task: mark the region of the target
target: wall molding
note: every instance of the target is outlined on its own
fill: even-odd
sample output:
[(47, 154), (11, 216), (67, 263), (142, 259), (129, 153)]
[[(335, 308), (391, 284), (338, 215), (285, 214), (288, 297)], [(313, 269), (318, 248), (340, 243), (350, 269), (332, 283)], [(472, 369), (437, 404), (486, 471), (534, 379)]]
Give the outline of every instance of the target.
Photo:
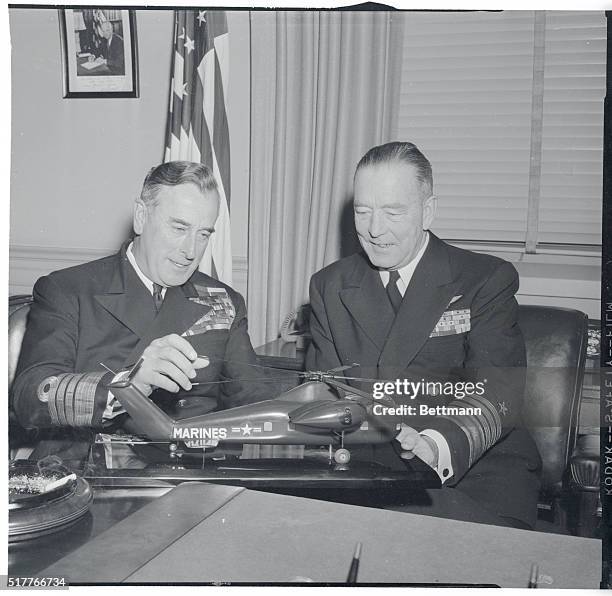
[(73, 266), (104, 257), (115, 253), (117, 249), (98, 249), (74, 247), (58, 247), (27, 245), (9, 245), (9, 294), (30, 294), (33, 286), (37, 279), (53, 271)]
[(35, 261), (68, 262), (72, 264), (78, 264), (113, 254), (117, 251), (117, 248), (100, 248), (94, 249), (90, 248), (70, 247), (58, 247), (27, 245), (11, 245), (9, 248), (9, 257), (10, 261), (26, 261), (30, 262)]
[[(77, 265), (117, 253), (117, 248), (102, 249), (104, 248), (57, 247), (26, 245), (9, 245), (9, 295), (20, 294), (30, 294), (34, 283), (41, 277), (53, 271)], [(243, 256), (233, 257), (233, 285), (241, 294), (246, 295), (248, 271), (248, 259)]]

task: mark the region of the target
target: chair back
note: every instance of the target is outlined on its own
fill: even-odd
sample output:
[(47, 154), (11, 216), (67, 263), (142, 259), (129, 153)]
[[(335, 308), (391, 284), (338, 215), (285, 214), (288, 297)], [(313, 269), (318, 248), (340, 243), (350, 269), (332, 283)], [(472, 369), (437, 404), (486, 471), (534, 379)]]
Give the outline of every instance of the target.
[(14, 379), (18, 361), (22, 343), (26, 328), (28, 315), (32, 301), (32, 295), (18, 295), (9, 297), (8, 337), (8, 382), (9, 394)]
[(536, 442), (543, 462), (542, 479), (542, 489), (556, 491), (561, 488), (570, 457), (575, 446), (588, 336), (588, 317), (582, 312), (571, 309), (530, 305), (520, 305), (519, 310), (519, 325), (524, 335), (527, 354), (526, 386), (522, 413), (524, 422)]

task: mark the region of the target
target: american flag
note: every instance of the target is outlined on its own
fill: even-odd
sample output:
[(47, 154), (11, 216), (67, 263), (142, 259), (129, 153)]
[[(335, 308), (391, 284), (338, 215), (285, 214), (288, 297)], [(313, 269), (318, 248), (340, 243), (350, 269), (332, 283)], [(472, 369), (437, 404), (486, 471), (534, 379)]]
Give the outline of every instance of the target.
[(230, 159), (229, 134), (224, 95), (228, 82), (228, 61), (229, 55), (227, 19), (224, 11), (193, 10), (176, 10), (172, 75), (164, 161), (185, 160), (202, 163), (210, 166), (219, 185), (220, 210), (214, 233), (200, 265), (199, 269), (228, 284), (232, 283), (232, 260), (229, 209), (230, 205)]

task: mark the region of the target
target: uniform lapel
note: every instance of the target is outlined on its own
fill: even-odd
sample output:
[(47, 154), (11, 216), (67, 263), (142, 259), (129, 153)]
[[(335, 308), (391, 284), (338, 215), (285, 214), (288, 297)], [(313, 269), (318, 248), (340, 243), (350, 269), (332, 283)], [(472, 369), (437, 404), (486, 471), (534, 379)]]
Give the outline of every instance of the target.
[(428, 338), (453, 296), (459, 282), (453, 280), (447, 251), (443, 242), (431, 233), (428, 246), (412, 277), (379, 359), (381, 370), (386, 367), (403, 369), (409, 365)]
[(394, 313), (381, 280), (379, 272), (370, 265), (365, 256), (359, 254), (356, 266), (345, 287), (339, 293), (340, 298), (356, 323), (381, 351), (393, 323)]
[(198, 294), (192, 283), (188, 281), (183, 286), (171, 287), (167, 289), (162, 306), (160, 310), (126, 360), (125, 366), (133, 364), (148, 345), (155, 339), (174, 333), (180, 335), (188, 329), (199, 319), (211, 310), (210, 306), (201, 304), (192, 299), (198, 299)]
[(102, 294), (95, 295), (95, 300), (119, 321), (136, 335), (142, 337), (146, 332), (155, 316), (155, 311), (152, 296), (139, 278), (127, 258), (126, 253), (127, 243), (116, 256), (117, 261), (110, 284), (106, 292)]

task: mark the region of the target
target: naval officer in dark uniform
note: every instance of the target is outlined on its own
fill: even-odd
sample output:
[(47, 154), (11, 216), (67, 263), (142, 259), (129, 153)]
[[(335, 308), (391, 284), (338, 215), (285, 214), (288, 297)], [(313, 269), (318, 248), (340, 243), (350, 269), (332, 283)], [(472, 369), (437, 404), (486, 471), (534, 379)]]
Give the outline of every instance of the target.
[[(71, 429), (88, 439), (92, 430), (134, 429), (122, 407), (105, 386), (114, 378), (100, 363), (115, 371), (126, 371), (142, 357), (143, 362), (134, 378), (135, 384), (174, 417), (183, 418), (270, 398), (282, 388), (264, 380), (248, 335), (245, 300), (229, 286), (197, 270), (215, 226), (220, 200), (216, 181), (206, 165), (180, 161), (163, 164), (149, 171), (133, 214), (134, 239), (126, 243), (117, 254), (46, 275), (34, 285), (34, 296), (13, 387), (13, 406), (22, 425), (27, 428), (54, 428)], [(76, 457), (71, 437), (55, 448), (47, 446), (47, 452), (68, 449)]]
[[(426, 381), (439, 382), (445, 393), (419, 396), (394, 395), (395, 402), (435, 408), (435, 414), (398, 417), (401, 426), (396, 445), (405, 459), (416, 455), (436, 470), (443, 484), (442, 490), (429, 492), (429, 501), (419, 506), (407, 499), (401, 510), (532, 529), (536, 521), (540, 458), (531, 436), (521, 425), (520, 413), (524, 387), (525, 345), (517, 320), (518, 275), (512, 265), (498, 258), (453, 247), (429, 232), (436, 210), (431, 164), (415, 145), (407, 142), (394, 142), (370, 149), (358, 164), (354, 180), (354, 220), (362, 251), (332, 264), (312, 276), (310, 288), (312, 342), (306, 359), (309, 370), (324, 370), (359, 363), (345, 374), (366, 379)], [(485, 391), (447, 391), (465, 382), (484, 383)], [(362, 389), (368, 384), (358, 381), (347, 381)]]

